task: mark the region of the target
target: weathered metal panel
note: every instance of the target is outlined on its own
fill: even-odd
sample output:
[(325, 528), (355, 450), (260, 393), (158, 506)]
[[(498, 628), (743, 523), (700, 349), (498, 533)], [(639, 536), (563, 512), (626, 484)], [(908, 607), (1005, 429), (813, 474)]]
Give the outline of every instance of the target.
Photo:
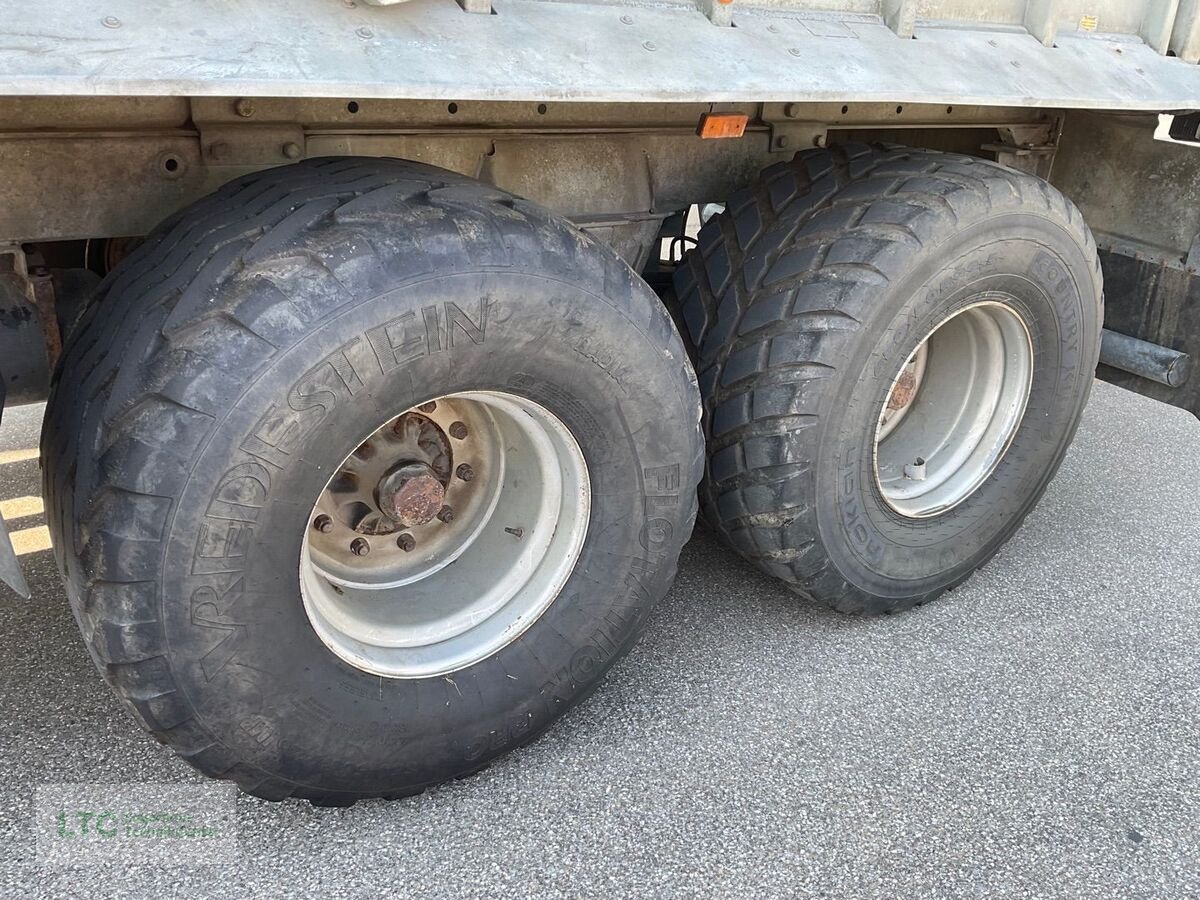
[[(51, 4), (8, 3), (0, 27), (0, 95), (127, 95), (336, 97), (540, 101), (544, 100), (745, 102), (810, 100), (871, 101), (1157, 110), (1200, 106), (1200, 68), (1159, 55), (1176, 24), (1174, 0), (1064, 0), (1049, 11), (1033, 8), (1037, 38), (1027, 30), (1028, 0), (923, 0), (916, 4), (915, 40), (903, 40), (884, 20), (885, 13), (905, 32), (913, 6), (906, 0), (837, 0), (732, 6), (735, 28), (718, 28), (693, 4), (629, 4), (495, 0), (494, 15), (469, 15), (453, 0), (420, 0), (384, 7), (331, 0), (212, 0), (106, 1), (104, 5), (65, 0)], [(1054, 47), (1043, 45), (1050, 23), (1055, 27)]]
[[(745, 114), (752, 120), (741, 140), (700, 140), (695, 129), (708, 104), (618, 104), (262, 98), (201, 98), (159, 104), (159, 98), (0, 98), (0, 241), (42, 241), (144, 233), (167, 215), (230, 178), (267, 166), (320, 155), (379, 155), (421, 160), (488, 180), (571, 216), (673, 210), (701, 199), (722, 200), (780, 153), (792, 153), (838, 132), (862, 133), (855, 139), (891, 139), (971, 153), (1011, 128), (1041, 135), (1060, 118), (1056, 112), (1031, 108), (869, 103), (782, 104), (724, 104), (721, 110)], [(653, 191), (633, 198), (626, 193), (647, 176)], [(38, 128), (37, 107), (44, 102), (52, 129)], [(955, 135), (951, 144), (934, 135)]]
[(1052, 182), (1079, 205), (1101, 244), (1160, 257), (1181, 266), (1200, 235), (1200, 154), (1194, 146), (1155, 140), (1158, 117), (1101, 115), (1079, 112), (1068, 114), (1054, 165)]
[[(1195, 272), (1178, 266), (1135, 257), (1121, 252), (1101, 250), (1101, 258), (1105, 276), (1106, 324), (1110, 329), (1190, 354), (1193, 359), (1200, 359), (1200, 279)], [(1170, 387), (1102, 364), (1097, 374), (1105, 380), (1185, 409), (1200, 417), (1200, 375), (1195, 372), (1179, 387)]]
[[(760, 130), (739, 141), (701, 141), (693, 133), (572, 135), (430, 134), (312, 133), (295, 137), (304, 156), (341, 155), (390, 156), (427, 162), (468, 174), (545, 205), (576, 220), (606, 228), (681, 208), (698, 199), (723, 200), (770, 161), (767, 132)], [(7, 187), (0, 208), (0, 235), (6, 240), (57, 240), (146, 233), (165, 217), (231, 179), (263, 167), (290, 162), (282, 153), (266, 156), (287, 134), (271, 142), (232, 142), (229, 158), (214, 157), (213, 150), (233, 129), (203, 125), (202, 134), (216, 136), (202, 147), (199, 135), (132, 134), (117, 136), (62, 137), (45, 135), (4, 136), (0, 141), (0, 172)]]
[(257, 167), (235, 170), (207, 167), (201, 163), (196, 138), (150, 134), (143, 135), (68, 137), (31, 136), (5, 139), (0, 145), (0, 168), (5, 180), (4, 202), (0, 206), (0, 234), (6, 240), (68, 239), (146, 233), (169, 213), (215, 189), (222, 182)]
[[(1105, 115), (1075, 112), (1067, 115), (1051, 180), (1078, 205), (1096, 235), (1105, 279), (1105, 326), (1112, 331), (1180, 351), (1200, 360), (1200, 186), (1200, 154), (1194, 146), (1155, 139), (1158, 117)], [(1181, 386), (1173, 387), (1102, 365), (1100, 377), (1200, 414), (1200, 376), (1195, 373)]]

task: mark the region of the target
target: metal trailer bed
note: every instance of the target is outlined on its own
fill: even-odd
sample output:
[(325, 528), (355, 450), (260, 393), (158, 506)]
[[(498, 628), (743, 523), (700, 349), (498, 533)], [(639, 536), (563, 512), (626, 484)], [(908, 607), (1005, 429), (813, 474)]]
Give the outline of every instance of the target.
[(260, 0), (255, 3), (107, 0), (103, 3), (8, 4), (0, 28), (4, 66), (0, 76), (0, 94), (15, 96), (241, 96), (543, 101), (756, 103), (778, 101), (883, 102), (1161, 111), (1200, 105), (1200, 3), (1188, 0), (879, 0), (751, 2), (558, 2), (551, 0), (469, 1), (473, 16), (451, 0), (418, 0), (382, 6), (363, 0)]

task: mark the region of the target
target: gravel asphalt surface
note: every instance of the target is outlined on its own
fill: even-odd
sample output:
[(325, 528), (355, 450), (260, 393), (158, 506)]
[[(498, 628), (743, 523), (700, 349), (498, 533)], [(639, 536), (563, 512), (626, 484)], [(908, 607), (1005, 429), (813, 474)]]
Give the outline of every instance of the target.
[[(35, 785), (62, 782), (200, 783), (202, 778), (141, 732), (102, 684), (81, 644), (47, 550), (22, 556), (34, 593), (31, 602), (0, 594), (0, 897), (202, 896), (683, 897), (1200, 897), (1200, 423), (1187, 413), (1099, 384), (1074, 448), (1042, 504), (1000, 556), (952, 595), (909, 614), (873, 620), (843, 617), (805, 604), (722, 549), (702, 528), (686, 548), (677, 584), (655, 615), (646, 637), (592, 698), (540, 741), (474, 777), (403, 801), (331, 809), (237, 798), (240, 862), (223, 868), (130, 865), (58, 870), (37, 865), (31, 818)], [(35, 447), (41, 408), (7, 411), (0, 434), (0, 452)], [(0, 498), (39, 494), (36, 460), (0, 464)], [(15, 531), (42, 524), (33, 516), (10, 524)]]

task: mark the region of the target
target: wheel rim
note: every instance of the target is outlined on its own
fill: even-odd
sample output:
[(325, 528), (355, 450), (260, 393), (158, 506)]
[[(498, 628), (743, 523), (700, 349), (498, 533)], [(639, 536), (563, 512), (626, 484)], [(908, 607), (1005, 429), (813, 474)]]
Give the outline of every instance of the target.
[(1028, 326), (1013, 306), (991, 297), (974, 302), (946, 318), (926, 336), (895, 377), (877, 423), (874, 446), (875, 476), (884, 500), (896, 512), (909, 518), (925, 518), (946, 512), (971, 497), (996, 469), (1016, 434), (1025, 412), (1032, 384), (1033, 350)]
[(445, 674), (473, 665), (515, 640), (552, 604), (574, 567), (586, 536), (591, 504), (589, 473), (578, 443), (558, 417), (528, 399), (502, 392), (468, 392), (445, 396), (409, 410), (379, 426), (349, 454), (326, 484), (309, 517), (301, 553), (300, 582), (305, 609), (316, 632), (331, 651), (358, 669), (389, 677), (414, 678)]

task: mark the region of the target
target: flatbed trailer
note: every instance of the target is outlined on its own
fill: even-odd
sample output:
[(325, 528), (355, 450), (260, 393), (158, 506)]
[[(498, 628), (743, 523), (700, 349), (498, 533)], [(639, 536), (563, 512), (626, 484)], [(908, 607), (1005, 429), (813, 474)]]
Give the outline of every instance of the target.
[[(41, 452), (47, 514), (68, 597), (98, 668), (142, 725), (203, 771), (262, 797), (332, 803), (412, 794), (531, 740), (587, 695), (633, 642), (669, 582), (698, 510), (734, 550), (808, 599), (854, 614), (898, 613), (959, 585), (1001, 547), (1037, 501), (1067, 449), (1096, 373), (1199, 414), (1200, 156), (1200, 3), (1195, 0), (808, 0), (633, 3), (539, 0), (64, 3), (8, 6), (0, 26), (0, 371), (7, 405), (48, 400)], [(0, 528), (0, 578), (28, 593), (5, 530)]]

